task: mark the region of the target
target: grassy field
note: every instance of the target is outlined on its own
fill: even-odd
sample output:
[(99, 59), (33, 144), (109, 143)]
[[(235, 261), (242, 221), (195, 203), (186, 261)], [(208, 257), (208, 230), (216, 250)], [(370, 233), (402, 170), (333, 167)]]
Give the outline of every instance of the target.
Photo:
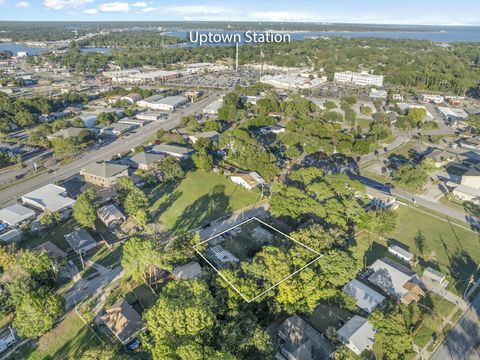
[(216, 219), (226, 214), (256, 203), (260, 200), (260, 194), (255, 191), (248, 191), (232, 182), (227, 178), (219, 174), (207, 173), (203, 171), (190, 172), (179, 184), (160, 185), (148, 194), (152, 205), (150, 211), (154, 221), (160, 221), (169, 229), (176, 231), (188, 231), (196, 228), (203, 222)]
[[(389, 236), (389, 241), (401, 243), (403, 247), (419, 257), (419, 264), (414, 268), (419, 274), (423, 274), (423, 268), (428, 266), (439, 268), (442, 272), (451, 274), (454, 278), (448, 280), (455, 284), (451, 289), (455, 287), (457, 292), (461, 292), (466, 283), (464, 280), (469, 278), (471, 274), (476, 272), (480, 259), (480, 238), (478, 234), (467, 228), (468, 224), (460, 225), (455, 222), (450, 222), (446, 219), (442, 220), (413, 207), (401, 206), (396, 210), (399, 216), (397, 230)], [(387, 241), (374, 234), (363, 233), (357, 237), (358, 253), (365, 267), (369, 265), (378, 258), (387, 255)], [(420, 233), (424, 238), (423, 252), (419, 250), (415, 239)]]
[(398, 227), (392, 237), (404, 244), (413, 252), (419, 254), (420, 252), (415, 243), (415, 237), (420, 233), (424, 236), (425, 240), (423, 252), (423, 258), (428, 261), (438, 264), (443, 271), (448, 271), (455, 275), (462, 277), (466, 277), (475, 272), (480, 261), (480, 240), (479, 235), (450, 222), (441, 220), (420, 211), (411, 207), (402, 206), (397, 210), (399, 215)]
[(101, 345), (99, 341), (85, 325), (81, 319), (72, 311), (51, 331), (40, 338), (36, 346), (25, 346), (21, 348), (19, 353), (16, 358), (33, 360), (48, 359), (75, 359), (80, 357), (83, 352), (89, 348)]

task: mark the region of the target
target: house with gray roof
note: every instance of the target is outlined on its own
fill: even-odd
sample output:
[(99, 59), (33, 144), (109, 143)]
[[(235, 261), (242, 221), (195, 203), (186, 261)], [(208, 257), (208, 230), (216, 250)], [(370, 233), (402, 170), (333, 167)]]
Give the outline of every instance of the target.
[(424, 292), (420, 286), (422, 283), (416, 273), (397, 262), (387, 257), (384, 257), (376, 260), (369, 268), (374, 272), (368, 279), (368, 281), (377, 286), (387, 293), (393, 296), (407, 305), (413, 302), (417, 302), (425, 295)]
[(370, 323), (365, 318), (355, 315), (344, 325), (339, 329), (337, 333), (339, 340), (347, 346), (351, 350), (356, 354), (360, 355), (363, 351), (372, 349), (374, 342), (375, 331)]
[(283, 322), (278, 329), (278, 335), (281, 340), (275, 358), (278, 360), (322, 360), (331, 359), (335, 350), (335, 346), (321, 333), (314, 328), (306, 321), (297, 315), (294, 315)]
[(170, 144), (160, 144), (153, 147), (152, 151), (158, 154), (163, 154), (173, 156), (179, 158), (186, 158), (190, 157), (193, 153), (194, 149), (190, 147), (181, 146)]
[(219, 133), (215, 131), (205, 131), (207, 132), (203, 132), (188, 136), (189, 140), (194, 144), (200, 139), (202, 138), (206, 138), (210, 139), (214, 142), (218, 142), (219, 138)]
[(24, 204), (31, 206), (44, 212), (58, 212), (65, 217), (69, 215), (75, 202), (75, 200), (67, 196), (67, 192), (65, 188), (59, 186), (54, 184), (48, 184), (22, 196), (21, 199)]
[(201, 275), (202, 269), (198, 262), (191, 262), (184, 265), (175, 267), (172, 271), (172, 275), (178, 280), (183, 279), (193, 279), (197, 278)]
[(356, 279), (354, 279), (347, 283), (344, 287), (342, 291), (354, 298), (358, 307), (368, 313), (370, 313), (384, 302), (385, 297), (366, 285)]
[(54, 133), (47, 136), (48, 141), (49, 140), (53, 140), (61, 138), (65, 139), (70, 138), (74, 138), (78, 137), (83, 134), (87, 135), (92, 133), (90, 129), (84, 128), (69, 127), (69, 128), (62, 129)]
[(144, 170), (148, 170), (152, 169), (153, 165), (161, 161), (164, 157), (163, 155), (155, 153), (139, 152), (130, 157), (127, 161), (130, 166), (136, 169)]
[(114, 163), (106, 162), (97, 162), (89, 165), (80, 171), (80, 174), (84, 176), (85, 181), (92, 184), (104, 187), (109, 187), (115, 184), (119, 178), (124, 176), (128, 176), (128, 166), (123, 165)]
[(36, 214), (32, 209), (26, 207), (19, 204), (15, 204), (0, 210), (0, 221), (8, 225), (8, 226), (15, 227), (23, 223), (29, 222), (35, 218)]
[(78, 254), (85, 252), (97, 246), (97, 242), (95, 240), (86, 230), (82, 228), (74, 231), (68, 234), (64, 235), (65, 239), (74, 251)]
[(97, 212), (99, 218), (108, 228), (112, 229), (120, 227), (123, 223), (127, 220), (125, 215), (120, 211), (117, 206), (113, 204), (109, 204), (100, 208)]

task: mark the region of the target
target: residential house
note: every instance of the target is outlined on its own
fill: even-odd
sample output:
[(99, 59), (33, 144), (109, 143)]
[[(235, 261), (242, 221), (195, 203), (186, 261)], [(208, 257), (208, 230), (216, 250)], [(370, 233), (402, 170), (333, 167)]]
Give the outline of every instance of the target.
[(106, 314), (100, 317), (100, 318), (115, 337), (124, 345), (125, 345), (135, 337), (138, 333), (146, 328), (146, 326), (143, 322), (141, 316), (128, 304), (126, 300), (123, 300), (106, 310)]
[(306, 321), (297, 315), (294, 315), (284, 321), (278, 328), (278, 335), (281, 340), (275, 359), (278, 360), (324, 360), (332, 358), (335, 348), (331, 342)]
[(385, 297), (363, 283), (356, 279), (354, 279), (347, 283), (344, 287), (342, 291), (354, 298), (358, 307), (363, 310), (367, 313), (371, 313), (375, 309), (381, 305), (385, 299)]
[(92, 184), (104, 187), (109, 187), (115, 184), (118, 179), (124, 176), (128, 176), (128, 166), (107, 162), (97, 162), (93, 163), (80, 171), (80, 174), (84, 176), (85, 181)]
[(456, 155), (452, 153), (450, 153), (440, 149), (436, 149), (429, 153), (429, 154), (425, 155), (426, 158), (431, 159), (433, 160), (436, 168), (440, 168), (446, 165), (451, 162), (455, 161), (456, 157)]
[(117, 206), (113, 204), (109, 204), (100, 208), (97, 212), (99, 218), (107, 227), (112, 229), (120, 227), (123, 223), (127, 220), (125, 215), (120, 211)]
[(154, 165), (163, 159), (164, 157), (163, 155), (154, 153), (139, 152), (130, 157), (127, 161), (130, 166), (136, 169), (145, 170), (147, 171), (152, 169)]
[(397, 245), (393, 245), (388, 247), (388, 251), (395, 256), (404, 261), (408, 263), (413, 263), (414, 259), (414, 255)]
[(193, 153), (195, 149), (188, 147), (169, 144), (160, 144), (153, 147), (152, 151), (159, 154), (163, 154), (173, 156), (179, 158), (186, 158), (190, 157)]
[(21, 240), (23, 236), (21, 231), (19, 229), (15, 228), (14, 228), (0, 234), (0, 241), (3, 242), (7, 243), (12, 242), (16, 242)]
[(64, 237), (76, 254), (80, 254), (85, 252), (96, 247), (97, 243), (93, 237), (84, 229), (76, 230), (68, 234), (64, 235)]
[(219, 138), (219, 133), (215, 131), (209, 131), (205, 132), (199, 133), (193, 135), (189, 135), (188, 137), (190, 141), (194, 144), (200, 139), (202, 138), (206, 138), (210, 139), (214, 142), (218, 142)]
[(238, 263), (239, 259), (230, 252), (222, 247), (221, 245), (216, 245), (209, 248), (206, 252), (206, 257), (214, 264), (216, 268), (222, 268), (225, 264), (230, 263)]
[(23, 206), (19, 204), (15, 204), (0, 210), (0, 221), (6, 224), (11, 227), (16, 227), (24, 223), (28, 223), (35, 218), (36, 214), (32, 209)]
[(446, 278), (446, 275), (430, 267), (428, 267), (424, 270), (423, 275), (423, 277), (440, 284), (443, 284)]
[(49, 256), (50, 258), (54, 259), (65, 258), (66, 256), (66, 252), (57, 247), (55, 244), (50, 241), (47, 241), (36, 247), (37, 250), (42, 250), (46, 252)]
[(42, 187), (22, 196), (21, 199), (24, 204), (31, 206), (44, 212), (59, 212), (64, 218), (70, 215), (73, 206), (75, 202), (75, 200), (68, 197), (66, 189), (62, 187), (53, 184), (49, 184)]
[(198, 263), (196, 262), (190, 262), (184, 265), (175, 267), (172, 271), (172, 275), (178, 280), (185, 279), (193, 279), (197, 278), (201, 275), (202, 271), (202, 269)]
[(53, 140), (63, 138), (63, 139), (72, 138), (76, 138), (82, 135), (83, 136), (90, 135), (92, 131), (86, 128), (80, 128), (70, 127), (58, 131), (52, 134), (46, 136), (48, 140)]
[(360, 355), (363, 351), (372, 349), (374, 342), (375, 331), (370, 323), (365, 318), (355, 315), (346, 323), (339, 329), (337, 333), (339, 340), (347, 346), (351, 350), (356, 354)]
[(376, 285), (387, 293), (393, 296), (408, 306), (411, 302), (418, 302), (425, 294), (421, 287), (421, 281), (415, 272), (398, 263), (387, 257), (382, 258), (377, 260), (369, 267), (374, 273), (367, 279), (372, 283)]
[(248, 190), (250, 190), (254, 188), (262, 185), (266, 183), (265, 181), (258, 173), (254, 172), (240, 174), (236, 174), (230, 177), (231, 181), (243, 187)]

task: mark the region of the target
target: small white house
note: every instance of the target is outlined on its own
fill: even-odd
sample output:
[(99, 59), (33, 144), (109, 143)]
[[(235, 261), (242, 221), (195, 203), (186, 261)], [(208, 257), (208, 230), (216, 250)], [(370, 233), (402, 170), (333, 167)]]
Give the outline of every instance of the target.
[(389, 246), (388, 251), (395, 256), (409, 263), (412, 263), (414, 259), (414, 255), (411, 253), (400, 247), (396, 245), (391, 245), (393, 246)]
[(237, 174), (230, 177), (231, 181), (243, 187), (248, 190), (250, 190), (258, 186), (265, 184), (265, 181), (258, 173), (254, 172), (249, 172), (251, 173), (241, 174)]
[(374, 341), (375, 331), (370, 323), (364, 318), (356, 315), (351, 319), (343, 326), (339, 329), (337, 333), (340, 341), (356, 354), (359, 355), (364, 351), (373, 347)]
[(423, 275), (423, 277), (425, 277), (433, 281), (441, 284), (445, 281), (446, 275), (430, 267), (428, 267), (424, 270)]

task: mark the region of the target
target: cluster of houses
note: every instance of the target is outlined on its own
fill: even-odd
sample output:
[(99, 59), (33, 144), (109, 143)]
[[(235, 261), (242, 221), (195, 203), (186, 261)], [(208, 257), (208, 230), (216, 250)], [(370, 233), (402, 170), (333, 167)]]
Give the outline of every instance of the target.
[[(113, 337), (119, 341), (122, 345), (126, 345), (129, 349), (133, 350), (140, 345), (136, 336), (142, 331), (146, 329), (146, 325), (141, 316), (125, 299), (123, 299), (103, 312), (105, 313), (100, 317), (100, 321), (105, 325)], [(175, 267), (171, 272), (169, 279), (179, 280), (188, 279), (195, 279), (202, 275), (202, 267), (195, 261)]]
[[(385, 256), (376, 260), (368, 269), (357, 278), (350, 281), (343, 288), (343, 292), (355, 300), (358, 310), (347, 322), (341, 322), (335, 332), (337, 339), (331, 339), (314, 327), (308, 317), (294, 315), (283, 322), (278, 329), (278, 335), (281, 340), (276, 356), (276, 360), (307, 360), (332, 358), (336, 347), (330, 340), (336, 340), (350, 349), (353, 353), (360, 355), (367, 350), (371, 350), (374, 344), (376, 331), (366, 317), (376, 309), (385, 307), (387, 301), (394, 301), (408, 305), (420, 301), (425, 295), (425, 286), (423, 281), (428, 281), (446, 286), (445, 275), (434, 269), (430, 268), (425, 268), (422, 279), (405, 265), (414, 263), (414, 255), (397, 245), (393, 245), (388, 248), (389, 256)], [(325, 311), (323, 308), (316, 311)]]

